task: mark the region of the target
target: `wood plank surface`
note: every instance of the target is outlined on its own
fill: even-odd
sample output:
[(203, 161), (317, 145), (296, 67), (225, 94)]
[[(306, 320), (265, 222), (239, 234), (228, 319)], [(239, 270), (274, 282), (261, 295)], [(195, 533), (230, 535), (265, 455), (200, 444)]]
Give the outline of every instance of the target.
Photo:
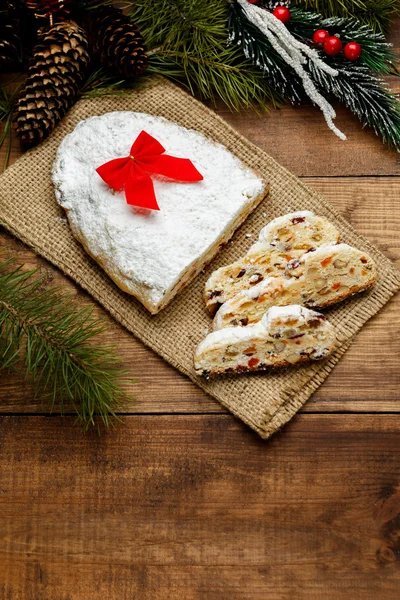
[(99, 439), (95, 434), (84, 437), (73, 425), (73, 418), (0, 417), (0, 600), (320, 600), (398, 600), (400, 581), (400, 416), (362, 415), (355, 420), (343, 415), (301, 415), (266, 443), (228, 415), (200, 416), (129, 417), (125, 426)]
[[(264, 442), (189, 381), (111, 320), (100, 341), (118, 344), (118, 351), (131, 375), (139, 381), (130, 390), (137, 398), (118, 428), (99, 437), (93, 432), (82, 434), (73, 417), (35, 416), (48, 410), (19, 376), (0, 374), (0, 592), (0, 600), (400, 600), (400, 368), (400, 294), (363, 328), (348, 352), (300, 414), (270, 440)], [(337, 107), (337, 124), (349, 135), (345, 144), (329, 132), (319, 111), (309, 106), (289, 107), (258, 116), (254, 113), (231, 114), (219, 103), (216, 111), (243, 134), (324, 195), (358, 229), (400, 266), (400, 155), (388, 150), (343, 107)], [(40, 266), (47, 287), (57, 285), (70, 292), (80, 304), (93, 304), (91, 299), (58, 271), (0, 228), (0, 245), (28, 268)], [(400, 19), (390, 35), (400, 56)], [(22, 153), (18, 142), (13, 135), (10, 164)], [(391, 88), (400, 92), (400, 79), (390, 78)], [(107, 319), (104, 310), (95, 306), (97, 314)], [(5, 157), (5, 147), (0, 152), (0, 166)]]
[[(338, 115), (334, 123), (347, 135), (347, 142), (340, 141), (327, 127), (321, 112), (307, 104), (299, 106), (285, 106), (278, 110), (274, 110), (265, 115), (258, 115), (251, 111), (232, 114), (220, 101), (217, 105), (217, 112), (241, 133), (272, 156), (289, 170), (299, 176), (312, 177), (332, 177), (380, 175), (378, 176), (400, 175), (400, 162), (397, 153), (387, 149), (377, 137), (369, 129), (361, 130), (359, 120), (340, 104), (332, 103)], [(393, 25), (388, 39), (393, 45), (396, 56), (400, 58), (400, 19)], [(400, 93), (400, 78), (389, 76), (386, 80), (390, 88), (396, 93)]]
[[(399, 412), (400, 371), (398, 367), (400, 348), (400, 295), (398, 295), (373, 319), (362, 330), (349, 350), (320, 389), (302, 410), (314, 412), (352, 411), (357, 412)], [(393, 177), (344, 178), (305, 178), (307, 183), (326, 197), (351, 223), (357, 230), (366, 236), (400, 267), (400, 179)], [(130, 373), (139, 382), (129, 390), (135, 395), (137, 401), (130, 411), (135, 412), (225, 412), (222, 407), (161, 359), (118, 325), (110, 321), (109, 329), (100, 339), (106, 343), (113, 343), (118, 338), (118, 351)], [(30, 268), (40, 265), (48, 285), (60, 285), (71, 291), (79, 302), (91, 302), (90, 298), (59, 272), (20, 243), (4, 233), (0, 237), (0, 245), (8, 245), (10, 253)], [(31, 388), (22, 385), (18, 375), (3, 376), (0, 386), (0, 412), (33, 412), (45, 410), (40, 401), (33, 401)], [(98, 314), (106, 317), (105, 311), (98, 308)]]

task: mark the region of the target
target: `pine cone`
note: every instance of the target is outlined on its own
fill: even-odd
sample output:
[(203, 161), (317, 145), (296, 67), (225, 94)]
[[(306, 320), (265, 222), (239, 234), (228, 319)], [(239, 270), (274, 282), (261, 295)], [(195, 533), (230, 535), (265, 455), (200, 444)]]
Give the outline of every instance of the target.
[(38, 144), (49, 135), (55, 126), (74, 103), (80, 86), (85, 76), (89, 62), (89, 57), (87, 49), (87, 42), (84, 31), (73, 21), (68, 21), (56, 25), (44, 31), (40, 35), (38, 44), (34, 48), (32, 60), (28, 70), (26, 82), (20, 93), (17, 103), (14, 118), (17, 134), (25, 146), (32, 146)]
[(12, 65), (20, 61), (22, 48), (20, 37), (20, 16), (21, 4), (20, 0), (0, 0), (0, 67), (4, 65)]
[(145, 51), (143, 38), (138, 28), (120, 10), (107, 6), (91, 10), (87, 19), (87, 27), (89, 47), (94, 57), (104, 66), (126, 79), (134, 78), (140, 75), (149, 63)]

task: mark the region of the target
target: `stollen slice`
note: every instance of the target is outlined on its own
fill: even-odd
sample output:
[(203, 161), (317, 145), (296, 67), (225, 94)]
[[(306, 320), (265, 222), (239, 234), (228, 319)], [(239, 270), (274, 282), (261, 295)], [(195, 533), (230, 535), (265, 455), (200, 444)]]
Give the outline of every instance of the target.
[(207, 309), (214, 314), (222, 304), (243, 290), (253, 287), (270, 276), (283, 275), (288, 263), (295, 258), (300, 258), (303, 254), (324, 244), (331, 243), (337, 243), (340, 235), (336, 227), (323, 217), (317, 216), (311, 211), (300, 211), (287, 214), (275, 219), (262, 229), (257, 242), (253, 244), (245, 256), (231, 264), (220, 268), (213, 273), (206, 283), (204, 296)]
[(270, 367), (281, 367), (306, 361), (323, 359), (332, 353), (336, 339), (333, 326), (321, 314), (298, 305), (270, 308), (260, 321), (246, 327), (231, 327), (212, 332), (199, 344), (195, 353), (194, 362), (196, 373), (207, 377), (219, 374), (230, 374), (254, 371), (264, 370)]
[(300, 259), (295, 259), (287, 264), (286, 271), (288, 276), (278, 277), (271, 277), (254, 287), (241, 292), (226, 302), (217, 312), (213, 321), (213, 330), (239, 325), (244, 326), (259, 321), (268, 309), (273, 306), (284, 306), (290, 304), (296, 304), (316, 308), (323, 308), (341, 301), (354, 294), (371, 288), (375, 283), (377, 276), (377, 270), (374, 262), (369, 255), (346, 244), (324, 246), (306, 254)]

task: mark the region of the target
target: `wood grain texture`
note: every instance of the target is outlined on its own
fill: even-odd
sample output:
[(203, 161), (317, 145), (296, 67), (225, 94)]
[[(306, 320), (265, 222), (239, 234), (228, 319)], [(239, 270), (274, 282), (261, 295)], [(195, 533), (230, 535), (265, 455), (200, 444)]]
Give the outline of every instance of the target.
[(102, 437), (81, 435), (73, 425), (73, 418), (0, 417), (0, 600), (226, 600), (308, 600), (324, 598), (331, 600), (363, 599), (397, 600), (400, 581), (400, 416), (359, 416), (356, 421), (344, 415), (301, 415), (267, 443), (228, 415), (207, 416), (129, 417), (125, 426)]
[[(273, 110), (263, 115), (256, 115), (253, 111), (231, 114), (222, 103), (217, 102), (217, 112), (241, 133), (272, 156), (289, 170), (299, 176), (341, 176), (400, 175), (400, 164), (397, 153), (387, 149), (370, 129), (361, 130), (359, 120), (340, 104), (333, 104), (337, 113), (336, 124), (347, 136), (347, 142), (341, 142), (326, 126), (323, 116), (319, 111), (307, 104), (299, 106), (285, 106), (277, 111)], [(392, 28), (389, 39), (393, 44), (396, 55), (400, 57), (400, 19)], [(398, 77), (388, 77), (387, 82), (394, 92), (400, 92), (400, 81)]]
[[(308, 412), (334, 412), (338, 411), (361, 412), (399, 412), (400, 371), (397, 364), (400, 351), (400, 295), (398, 295), (371, 321), (365, 326), (341, 361), (323, 385), (302, 410)], [(382, 251), (400, 266), (400, 216), (399, 179), (392, 177), (384, 178), (305, 178), (306, 182), (326, 197), (351, 223), (359, 231), (380, 247)], [(130, 373), (139, 383), (130, 389), (138, 401), (130, 410), (138, 413), (155, 412), (225, 412), (223, 408), (118, 325), (110, 320), (109, 330), (101, 337), (101, 341), (113, 344), (118, 339), (118, 351)], [(10, 254), (30, 268), (40, 265), (48, 285), (59, 285), (71, 292), (78, 302), (93, 304), (89, 297), (47, 262), (39, 258), (22, 244), (3, 232), (0, 236), (0, 245), (8, 246)], [(30, 412), (46, 410), (39, 401), (32, 400), (32, 390), (22, 385), (18, 376), (7, 376), (3, 375), (0, 385), (0, 412)], [(107, 318), (105, 311), (98, 306), (97, 313)]]
[[(329, 378), (302, 410), (306, 413), (349, 412), (353, 415), (300, 414), (268, 442), (262, 441), (203, 392), (112, 321), (101, 341), (115, 343), (131, 375), (140, 381), (131, 390), (138, 399), (131, 413), (204, 413), (125, 416), (123, 426), (102, 436), (81, 434), (72, 417), (0, 416), (0, 600), (398, 600), (400, 596), (400, 415), (354, 413), (399, 412), (400, 296), (393, 299), (362, 331)], [(327, 129), (319, 111), (309, 106), (287, 107), (259, 117), (253, 113), (230, 114), (219, 104), (216, 111), (237, 129), (320, 192), (356, 227), (400, 266), (400, 160), (341, 106), (336, 123), (349, 135), (348, 143), (339, 142)], [(0, 244), (28, 268), (39, 266), (48, 286), (59, 285), (83, 304), (93, 304), (89, 297), (45, 261), (0, 229)], [(0, 413), (47, 412), (19, 376), (0, 375)], [(22, 153), (17, 140), (13, 136), (10, 163)], [(392, 42), (400, 48), (400, 20), (393, 29)], [(400, 83), (393, 77), (390, 85), (399, 92)], [(107, 318), (102, 308), (95, 307), (96, 313)], [(4, 149), (0, 150), (0, 166), (4, 158)]]

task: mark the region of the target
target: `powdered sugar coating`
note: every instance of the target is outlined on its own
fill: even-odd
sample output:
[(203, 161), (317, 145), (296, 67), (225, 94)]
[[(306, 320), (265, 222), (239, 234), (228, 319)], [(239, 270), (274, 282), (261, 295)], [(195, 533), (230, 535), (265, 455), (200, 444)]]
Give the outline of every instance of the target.
[[(157, 304), (190, 265), (210, 248), (243, 208), (266, 189), (265, 183), (221, 145), (215, 144), (197, 132), (183, 128), (160, 117), (131, 112), (112, 112), (80, 122), (72, 133), (65, 137), (59, 148), (53, 171), (57, 200), (67, 211), (69, 222), (74, 232), (94, 258), (101, 257), (104, 268), (112, 276), (115, 271), (123, 278), (125, 288), (133, 293), (138, 283), (146, 288), (153, 303)], [(127, 156), (133, 142), (143, 129), (160, 142), (169, 154), (190, 159), (205, 179), (197, 183), (179, 183), (153, 177), (155, 191), (160, 210), (142, 213), (127, 204), (123, 192), (114, 192), (102, 180), (94, 169), (113, 158)]]
[(293, 219), (299, 218), (303, 218), (308, 221), (309, 220), (312, 222), (315, 217), (314, 212), (306, 210), (300, 211), (293, 212), (283, 215), (272, 220), (263, 228), (261, 230), (258, 238), (260, 242), (264, 241), (271, 242), (272, 240), (270, 239), (271, 233), (278, 229), (280, 227), (287, 225)]
[[(266, 312), (260, 321), (246, 327), (229, 327), (211, 332), (199, 345), (196, 351), (198, 355), (213, 348), (217, 348), (221, 345), (229, 344), (233, 344), (244, 341), (252, 341), (265, 339), (271, 337), (271, 333), (279, 333), (285, 329), (285, 324), (287, 320), (293, 319), (297, 321), (296, 328), (306, 324), (310, 319), (321, 318), (321, 315), (317, 312), (298, 305), (289, 305), (287, 306), (273, 306)], [(333, 326), (326, 322), (326, 326), (330, 328)]]
[(271, 307), (264, 317), (265, 325), (271, 324), (273, 320), (277, 319), (281, 319), (283, 321), (294, 318), (299, 319), (300, 324), (304, 324), (308, 318), (316, 316), (318, 314), (314, 311), (306, 308), (299, 305), (289, 305), (285, 306), (275, 306)]

